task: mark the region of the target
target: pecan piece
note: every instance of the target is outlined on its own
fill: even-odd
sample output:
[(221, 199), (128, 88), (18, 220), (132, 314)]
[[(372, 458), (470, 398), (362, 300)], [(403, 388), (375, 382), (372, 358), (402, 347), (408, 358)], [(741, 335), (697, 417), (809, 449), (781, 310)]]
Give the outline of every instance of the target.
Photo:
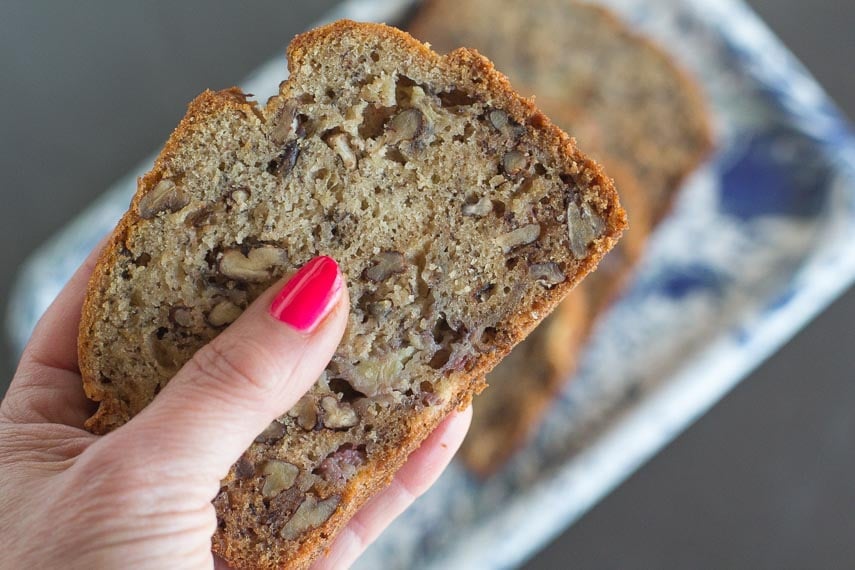
[(244, 455), (242, 455), (235, 465), (235, 476), (239, 479), (247, 479), (255, 475), (255, 465)]
[(242, 309), (230, 301), (225, 300), (220, 302), (211, 309), (207, 316), (207, 321), (211, 326), (219, 328), (232, 323), (242, 314)]
[(405, 261), (402, 253), (395, 251), (384, 251), (375, 256), (372, 260), (373, 264), (364, 271), (364, 277), (372, 282), (377, 283), (384, 281), (394, 274), (398, 274), (403, 272), (405, 268)]
[(260, 443), (268, 443), (279, 440), (285, 435), (286, 429), (284, 425), (278, 421), (275, 420), (269, 424), (268, 427), (257, 436), (254, 441)]
[(493, 109), (486, 115), (490, 123), (496, 130), (505, 135), (513, 138), (517, 138), (523, 134), (524, 128), (510, 117), (507, 112), (499, 109)]
[(165, 178), (160, 181), (144, 195), (140, 198), (137, 208), (139, 214), (141, 218), (148, 219), (154, 218), (158, 213), (166, 211), (172, 212), (176, 212), (181, 209), (189, 203), (189, 198), (176, 184), (172, 179)]
[(482, 197), (479, 201), (473, 204), (465, 204), (462, 208), (462, 212), (464, 216), (483, 217), (491, 213), (493, 209), (493, 204), (491, 199), (487, 197)]
[(281, 145), (292, 139), (298, 133), (300, 126), (297, 111), (298, 102), (294, 99), (289, 99), (282, 107), (276, 115), (274, 119), (270, 133), (271, 138), (275, 144)]
[(387, 127), (387, 142), (394, 145), (404, 141), (415, 139), (423, 134), (425, 130), (425, 118), (423, 112), (415, 108), (410, 108), (399, 113), (390, 120)]
[(379, 321), (387, 316), (392, 311), (392, 301), (385, 299), (367, 304), (367, 310), (370, 315)]
[(191, 309), (183, 305), (179, 305), (172, 308), (169, 313), (169, 321), (178, 326), (186, 328), (191, 326), (193, 324), (192, 313)]
[(331, 136), (327, 139), (327, 144), (337, 153), (346, 169), (351, 170), (355, 169), (357, 165), (357, 158), (348, 141), (348, 136), (344, 133), (340, 132)]
[(365, 461), (365, 451), (350, 444), (346, 444), (327, 456), (321, 463), (315, 472), (327, 481), (332, 483), (343, 484), (353, 476), (357, 470)]
[(245, 186), (230, 188), (226, 193), (226, 202), (230, 209), (236, 207), (239, 209), (246, 205), (251, 196), (251, 190)]
[(295, 165), (300, 153), (300, 149), (298, 141), (294, 140), (286, 145), (282, 153), (269, 163), (268, 167), (268, 171), (272, 174), (280, 176), (284, 176), (291, 172)]
[(575, 257), (582, 259), (587, 255), (590, 244), (602, 235), (605, 225), (603, 220), (595, 213), (586, 202), (580, 206), (573, 202), (568, 205), (567, 212), (567, 224), (571, 250)]
[(299, 473), (299, 468), (291, 463), (278, 460), (271, 460), (266, 462), (262, 470), (262, 474), (266, 476), (261, 492), (264, 498), (271, 498), (292, 487), (296, 480)]
[(512, 150), (504, 154), (502, 161), (502, 168), (505, 173), (510, 176), (514, 176), (520, 173), (526, 168), (527, 162), (525, 155), (521, 152), (516, 150)]
[(565, 281), (566, 277), (557, 263), (553, 262), (531, 264), (529, 268), (529, 274), (543, 286), (548, 288)]
[(219, 270), (224, 276), (238, 281), (251, 282), (262, 282), (270, 278), (274, 269), (288, 260), (285, 251), (277, 247), (269, 245), (265, 245), (251, 249), (247, 255), (243, 254), (240, 249), (234, 248), (225, 250), (219, 263)]
[(298, 426), (307, 431), (314, 430), (318, 422), (318, 411), (316, 398), (310, 395), (306, 395), (301, 398), (292, 408), (288, 413), (289, 416), (295, 418)]
[(507, 254), (515, 248), (532, 243), (538, 239), (541, 229), (540, 225), (535, 223), (526, 225), (509, 232), (498, 237), (496, 241), (502, 248), (503, 252)]
[(358, 423), (359, 419), (357, 414), (350, 404), (341, 402), (334, 396), (326, 396), (322, 398), (320, 403), (324, 413), (322, 421), (325, 427), (332, 429), (341, 429), (353, 427)]
[(280, 536), (284, 539), (289, 540), (296, 538), (306, 531), (310, 529), (316, 528), (328, 520), (335, 510), (341, 499), (340, 495), (334, 495), (326, 499), (319, 501), (315, 495), (311, 494), (307, 494), (305, 499), (300, 505), (291, 517), (285, 524), (280, 532)]

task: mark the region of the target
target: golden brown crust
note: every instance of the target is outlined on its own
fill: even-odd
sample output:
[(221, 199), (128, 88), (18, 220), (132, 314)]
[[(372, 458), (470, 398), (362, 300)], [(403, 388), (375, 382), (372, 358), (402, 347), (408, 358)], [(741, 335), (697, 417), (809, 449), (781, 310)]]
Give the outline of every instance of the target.
[(544, 411), (576, 368), (580, 345), (584, 342), (590, 318), (585, 294), (577, 289), (571, 293), (545, 321), (487, 376), (486, 381), (489, 387), (474, 403), (474, 413), (469, 432), (459, 453), (460, 458), (469, 470), (484, 479), (493, 475), (525, 444), (542, 418)]
[(97, 434), (103, 434), (119, 426), (111, 419), (127, 415), (120, 401), (105, 399), (105, 393), (93, 382), (94, 358), (93, 339), (90, 335), (98, 316), (97, 303), (101, 292), (106, 290), (111, 276), (109, 272), (115, 265), (118, 254), (124, 247), (125, 238), (130, 230), (140, 219), (137, 208), (140, 200), (167, 174), (169, 158), (205, 117), (219, 110), (230, 108), (243, 112), (257, 113), (257, 106), (248, 100), (239, 88), (233, 87), (217, 92), (207, 90), (195, 98), (188, 107), (187, 113), (172, 133), (159, 154), (152, 169), (137, 180), (137, 190), (128, 209), (110, 235), (99, 257), (89, 282), (83, 305), (78, 338), (78, 356), (84, 390), (89, 399), (100, 403), (98, 410), (86, 423), (85, 428)]
[[(328, 520), (305, 537), (294, 550), (288, 552), (271, 550), (260, 553), (216, 533), (213, 548), (236, 568), (275, 568), (287, 562), (289, 567), (304, 568), (326, 547), (356, 511), (374, 494), (388, 484), (396, 470), (451, 410), (464, 408), (484, 386), (483, 377), (508, 351), (537, 325), (616, 242), (626, 225), (626, 219), (611, 181), (598, 165), (579, 152), (570, 138), (556, 127), (529, 101), (516, 94), (505, 77), (498, 73), (489, 62), (474, 51), (461, 49), (442, 58), (403, 32), (385, 26), (342, 21), (298, 36), (287, 51), (292, 72), (300, 66), (313, 45), (347, 34), (370, 42), (379, 37), (393, 44), (416, 60), (425, 61), (468, 82), (475, 82), (518, 122), (533, 127), (536, 144), (549, 149), (560, 161), (558, 166), (580, 181), (580, 187), (587, 188), (605, 223), (605, 234), (593, 244), (590, 253), (575, 276), (538, 298), (534, 304), (516, 315), (512, 326), (496, 339), (496, 351), (480, 358), (471, 370), (450, 376), (456, 380), (454, 395), (440, 408), (425, 408), (408, 416), (404, 446), (377, 456), (348, 483), (340, 506)], [(141, 199), (163, 178), (173, 175), (169, 170), (170, 158), (209, 116), (230, 109), (245, 115), (263, 117), (275, 108), (272, 100), (262, 112), (236, 89), (217, 92), (205, 92), (192, 102), (184, 119), (180, 122), (157, 159), (153, 170), (139, 180), (137, 193), (102, 254), (89, 285), (81, 323), (79, 346), (81, 371), (87, 395), (102, 405), (87, 425), (88, 429), (101, 434), (117, 426), (127, 414), (116, 401), (107, 399), (95, 381), (94, 347), (91, 332), (98, 317), (98, 303), (112, 278), (110, 271), (116, 264), (117, 255), (125, 246), (128, 233), (141, 221), (137, 211)]]
[(601, 315), (622, 292), (646, 247), (648, 239), (654, 228), (652, 207), (646, 194), (629, 166), (619, 159), (600, 153), (601, 161), (608, 167), (618, 189), (622, 205), (625, 209), (630, 220), (630, 226), (618, 244), (601, 262), (598, 268), (573, 294), (586, 295), (589, 313), (585, 336), (589, 333), (590, 329)]
[(604, 258), (596, 271), (591, 273), (534, 332), (519, 344), (484, 380), (492, 388), (476, 401), (472, 424), (459, 456), (469, 470), (482, 479), (490, 478), (518, 452), (535, 432), (550, 404), (572, 376), (578, 364), (579, 355), (597, 320), (624, 287), (643, 251), (652, 228), (649, 208), (645, 194), (629, 168), (618, 159), (601, 155), (603, 163), (607, 165), (631, 223), (621, 240)]

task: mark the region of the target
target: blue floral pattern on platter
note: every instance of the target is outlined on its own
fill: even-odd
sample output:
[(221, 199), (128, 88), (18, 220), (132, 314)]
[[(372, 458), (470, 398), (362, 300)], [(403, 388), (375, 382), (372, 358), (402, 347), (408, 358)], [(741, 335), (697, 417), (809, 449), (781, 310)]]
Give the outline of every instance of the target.
[[(576, 519), (694, 420), (854, 281), (855, 272), (855, 146), (847, 124), (817, 84), (740, 0), (693, 1), (689, 0), (603, 0), (639, 29), (670, 50), (703, 85), (714, 117), (718, 151), (712, 160), (686, 183), (672, 214), (654, 235), (629, 291), (599, 322), (575, 378), (555, 402), (537, 436), (499, 475), (481, 484), (455, 463), (429, 492), (391, 526), (357, 564), (357, 568), (505, 568), (517, 565)], [(24, 345), (37, 318), (90, 249), (113, 226), (128, 205), (137, 177), (153, 162), (150, 158), (33, 257), (20, 277), (6, 326), (18, 349)], [(413, 3), (407, 0), (354, 0), (343, 4), (328, 17), (396, 22)], [(279, 57), (258, 70), (243, 86), (261, 99), (275, 91), (284, 67)]]

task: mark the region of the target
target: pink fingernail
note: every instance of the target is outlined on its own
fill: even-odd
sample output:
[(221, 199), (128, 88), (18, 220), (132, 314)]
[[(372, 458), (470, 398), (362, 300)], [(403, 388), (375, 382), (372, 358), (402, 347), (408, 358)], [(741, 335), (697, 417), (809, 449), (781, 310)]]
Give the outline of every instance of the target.
[(342, 289), (343, 281), (339, 267), (335, 260), (327, 256), (321, 256), (313, 259), (304, 265), (285, 285), (273, 301), (269, 311), (272, 316), (302, 332), (311, 332), (334, 306)]

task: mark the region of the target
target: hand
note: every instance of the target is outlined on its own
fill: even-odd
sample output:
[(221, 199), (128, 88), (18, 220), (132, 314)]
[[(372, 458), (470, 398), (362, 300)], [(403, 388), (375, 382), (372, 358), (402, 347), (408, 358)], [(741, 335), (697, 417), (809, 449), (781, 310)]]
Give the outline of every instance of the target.
[[(82, 390), (77, 358), (77, 330), (85, 289), (95, 261), (94, 253), (74, 276), (39, 322), (0, 409), (0, 522), (4, 546), (0, 551), (0, 568), (12, 568), (227, 568), (212, 556), (210, 547), (217, 520), (211, 503), (226, 472), (262, 430), (297, 401), (324, 369), (342, 336), (348, 313), (347, 295), (337, 266), (332, 260), (311, 262), (316, 274), (302, 270), (285, 285), (285, 298), (279, 293), (282, 283), (263, 294), (241, 317), (182, 368), (150, 406), (122, 427), (100, 438), (82, 429), (93, 408)], [(469, 411), (450, 416), (409, 459), (389, 487), (360, 509), (316, 567), (346, 568), (402, 510), (433, 483), (462, 442), (471, 415)]]

